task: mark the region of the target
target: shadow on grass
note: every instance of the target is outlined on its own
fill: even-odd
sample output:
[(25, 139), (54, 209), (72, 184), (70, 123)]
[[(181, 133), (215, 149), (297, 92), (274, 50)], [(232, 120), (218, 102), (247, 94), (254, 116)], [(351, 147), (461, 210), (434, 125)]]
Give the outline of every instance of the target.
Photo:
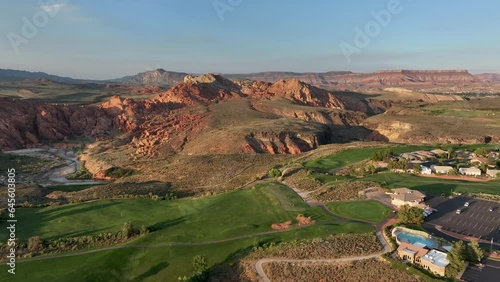
[(152, 226), (152, 227), (154, 231), (159, 230), (166, 229), (168, 228), (182, 223), (185, 222), (185, 217), (180, 217), (172, 220), (168, 220), (156, 223), (153, 225)]
[(168, 267), (169, 265), (169, 264), (165, 262), (161, 262), (152, 267), (147, 271), (138, 276), (131, 280), (130, 281), (134, 282), (138, 282), (142, 281), (147, 278), (154, 276), (164, 269)]
[(41, 212), (41, 213), (43, 217), (43, 221), (47, 221), (53, 218), (71, 216), (87, 212), (94, 212), (99, 209), (102, 209), (110, 207), (119, 204), (117, 203), (108, 203), (106, 204), (97, 204), (99, 205), (91, 204), (82, 204), (86, 206), (81, 207), (73, 206), (69, 206), (67, 207), (69, 210), (61, 212), (58, 212), (51, 209), (46, 211)]

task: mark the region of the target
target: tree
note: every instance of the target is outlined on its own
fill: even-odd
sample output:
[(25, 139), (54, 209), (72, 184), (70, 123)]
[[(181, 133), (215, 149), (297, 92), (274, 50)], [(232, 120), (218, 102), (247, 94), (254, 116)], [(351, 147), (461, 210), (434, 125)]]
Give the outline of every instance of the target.
[(373, 153), (371, 157), (371, 160), (376, 161), (386, 161), (390, 160), (390, 159), (392, 155), (392, 151), (389, 149), (385, 150), (379, 151)]
[(484, 258), (484, 254), (482, 249), (479, 246), (478, 241), (472, 241), (468, 243), (467, 250), (467, 257), (469, 261), (475, 263), (479, 262)]
[(208, 269), (208, 265), (206, 256), (202, 255), (197, 255), (193, 257), (193, 263), (192, 261), (194, 272), (196, 273), (200, 273), (205, 271)]
[(375, 174), (377, 170), (375, 166), (373, 164), (369, 164), (365, 169), (367, 173), (371, 174), (371, 175)]
[(447, 258), (450, 263), (446, 269), (446, 275), (450, 277), (454, 277), (455, 276), (460, 272), (464, 270), (465, 268), (466, 247), (463, 241), (458, 241), (456, 242), (455, 242), (452, 248), (448, 254), (447, 253)]
[(36, 252), (42, 250), (44, 246), (44, 242), (42, 238), (39, 236), (35, 236), (28, 239), (28, 249), (33, 252)]
[(413, 169), (415, 174), (421, 174), (422, 170), (421, 166), (419, 165), (421, 164), (415, 164)]
[(408, 161), (406, 160), (402, 160), (398, 161), (390, 161), (388, 164), (387, 168), (390, 170), (401, 170), (406, 171), (408, 167)]
[(479, 169), (480, 169), (482, 173), (486, 173), (488, 168), (488, 165), (485, 163), (483, 163), (479, 165)]
[(146, 225), (142, 225), (140, 229), (140, 234), (141, 236), (146, 234), (150, 232), (149, 226), (148, 228)]
[(280, 177), (282, 174), (282, 173), (279, 169), (275, 168), (272, 168), (268, 173), (269, 177), (274, 178)]
[(453, 148), (449, 148), (447, 151), (447, 159), (451, 159), (455, 151)]
[(134, 230), (133, 226), (131, 222), (125, 222), (122, 227), (121, 229), (122, 237), (126, 239), (127, 239), (133, 236), (134, 232)]
[(487, 154), (487, 149), (484, 147), (480, 147), (478, 148), (473, 152), (478, 156), (485, 157)]
[(398, 217), (401, 221), (401, 223), (406, 224), (419, 225), (423, 223), (424, 219), (423, 214), (423, 210), (417, 207), (410, 207), (406, 205), (402, 207), (401, 208), (398, 213)]

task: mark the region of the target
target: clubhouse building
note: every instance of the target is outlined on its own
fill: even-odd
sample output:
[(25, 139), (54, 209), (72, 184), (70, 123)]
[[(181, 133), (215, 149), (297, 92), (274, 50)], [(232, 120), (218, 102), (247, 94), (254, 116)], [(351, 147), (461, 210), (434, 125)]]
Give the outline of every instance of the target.
[(418, 242), (411, 244), (402, 241), (397, 250), (397, 253), (400, 259), (406, 260), (427, 270), (441, 276), (445, 276), (445, 272), (446, 268), (449, 263), (446, 253), (435, 249), (428, 249), (425, 245)]

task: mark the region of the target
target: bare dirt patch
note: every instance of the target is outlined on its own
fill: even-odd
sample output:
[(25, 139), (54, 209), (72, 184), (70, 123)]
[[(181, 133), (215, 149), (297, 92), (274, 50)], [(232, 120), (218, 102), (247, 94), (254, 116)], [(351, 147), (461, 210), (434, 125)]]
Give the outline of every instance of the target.
[(313, 281), (330, 282), (345, 281), (347, 282), (370, 281), (405, 282), (420, 281), (418, 278), (401, 270), (392, 268), (390, 263), (380, 260), (363, 260), (344, 263), (302, 263), (274, 262), (264, 265), (264, 269), (266, 273), (271, 281), (291, 282), (300, 281)]

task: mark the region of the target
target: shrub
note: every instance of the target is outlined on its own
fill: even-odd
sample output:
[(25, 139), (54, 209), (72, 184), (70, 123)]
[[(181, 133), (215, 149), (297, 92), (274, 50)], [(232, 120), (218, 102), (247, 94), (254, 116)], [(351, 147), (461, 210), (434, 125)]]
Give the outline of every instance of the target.
[(93, 175), (87, 170), (85, 166), (85, 162), (82, 162), (80, 167), (79, 171), (76, 172), (66, 177), (69, 180), (79, 180), (92, 179), (93, 177)]
[(132, 223), (130, 222), (125, 222), (122, 227), (121, 230), (122, 237), (127, 239), (131, 237), (134, 233), (134, 229)]
[(279, 169), (275, 168), (271, 168), (273, 169), (269, 170), (268, 175), (269, 177), (274, 178), (280, 177), (282, 174), (282, 173)]
[(37, 252), (43, 249), (44, 245), (44, 243), (43, 239), (39, 236), (35, 236), (28, 239), (28, 249), (33, 252)]
[(350, 181), (322, 189), (310, 195), (313, 198), (321, 202), (345, 201), (349, 200), (364, 199), (364, 195), (359, 193), (367, 188), (376, 187), (380, 187), (380, 185), (374, 182), (362, 181)]
[(105, 175), (106, 177), (117, 178), (121, 178), (130, 176), (135, 174), (136, 172), (135, 170), (131, 169), (122, 168), (116, 167), (111, 167), (105, 171)]

